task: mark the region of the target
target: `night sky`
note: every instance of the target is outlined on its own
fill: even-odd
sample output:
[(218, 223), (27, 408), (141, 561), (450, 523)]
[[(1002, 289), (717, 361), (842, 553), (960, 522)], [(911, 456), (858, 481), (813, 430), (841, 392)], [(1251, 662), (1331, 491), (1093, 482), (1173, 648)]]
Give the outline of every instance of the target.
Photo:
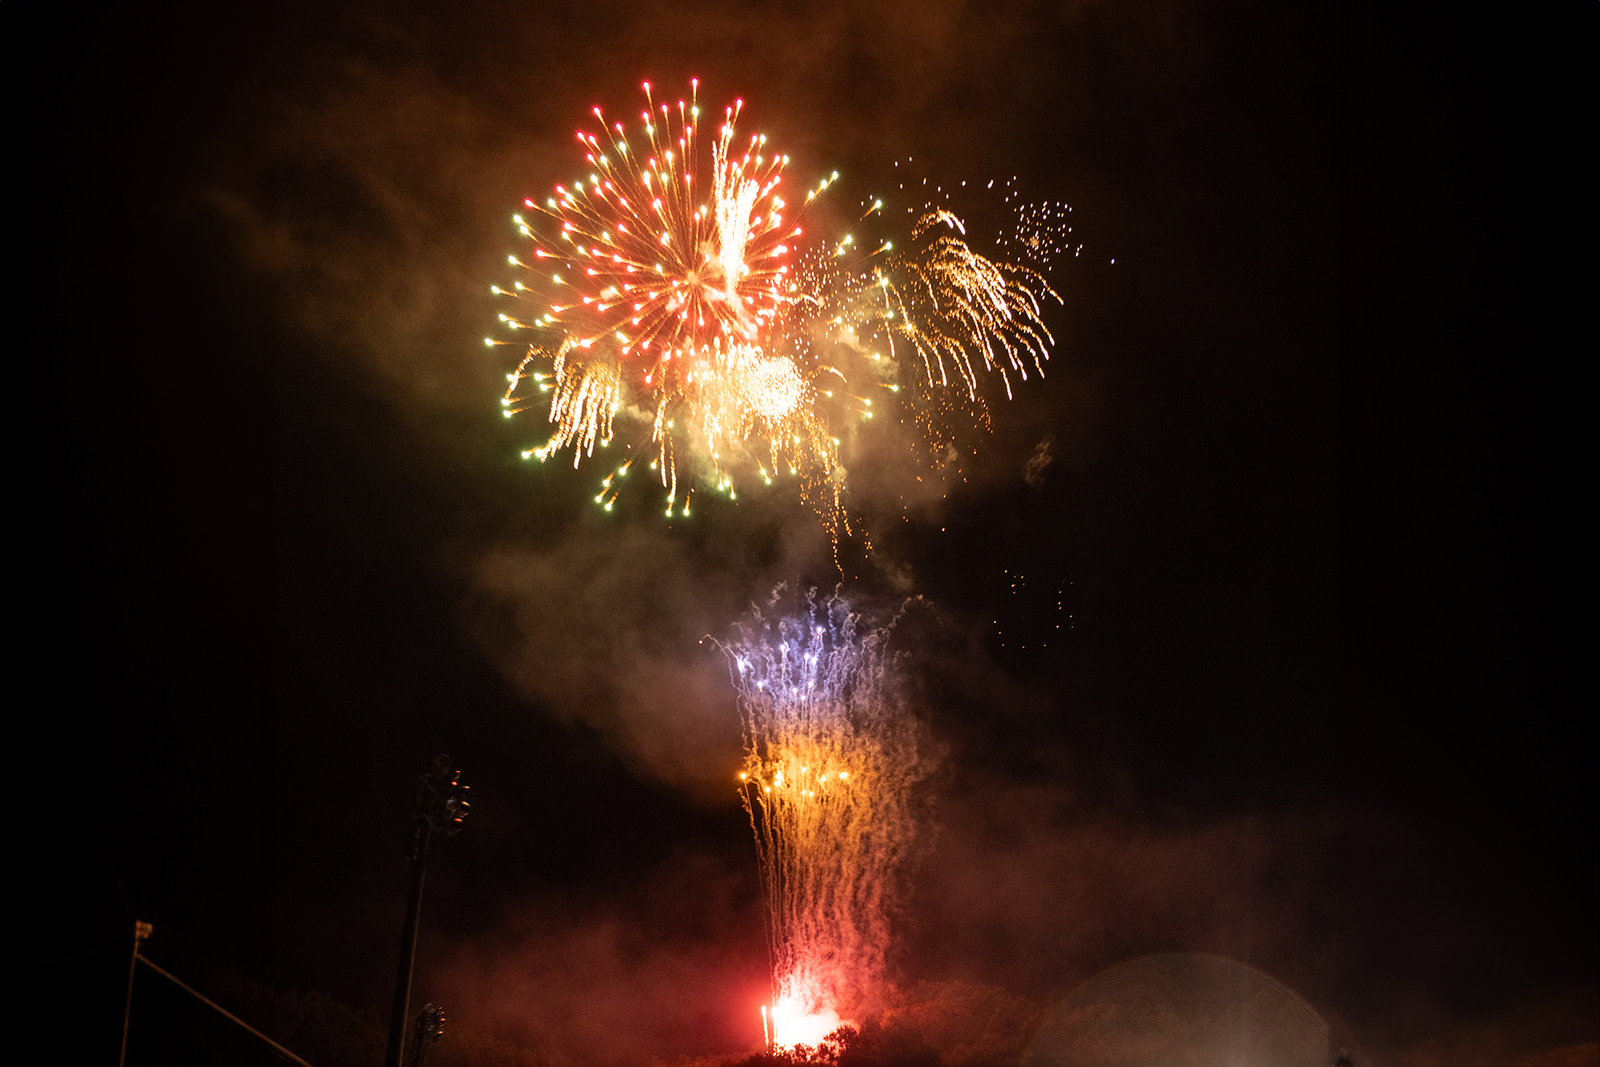
[[(1111, 966), (1154, 953), (1203, 952), (1247, 963), (1299, 993), (1370, 1062), (1417, 1065), (1594, 1063), (1600, 1056), (1595, 854), (1593, 414), (1596, 76), (1594, 4), (1504, 24), (1451, 5), (1188, 3), (465, 3), (226, 4), (6, 14), (14, 87), (11, 355), (23, 414), (12, 466), (14, 678), (35, 680), (12, 700), (20, 835), (5, 877), (13, 972), (38, 1000), (32, 1026), (106, 1063), (115, 1054), (132, 920), (155, 923), (148, 955), (206, 990), (316, 991), (356, 1010), (390, 1003), (403, 901), (409, 779), (447, 751), (474, 790), (468, 829), (434, 851), (413, 1000), (445, 1004), (456, 1040), (514, 1042), (551, 1064), (613, 1065), (751, 1051), (767, 975), (753, 842), (733, 786), (741, 737), (725, 664), (712, 643), (780, 582), (826, 589), (841, 581), (816, 518), (787, 492), (754, 491), (669, 523), (642, 485), (609, 515), (590, 503), (600, 469), (523, 463), (518, 450), (545, 440), (538, 413), (502, 420), (498, 402), (514, 350), (486, 348), (519, 204), (571, 176), (592, 106), (635, 115), (643, 79), (673, 100), (698, 76), (704, 106), (745, 99), (742, 123), (787, 150), (797, 187), (838, 169), (840, 208), (924, 175), (937, 185), (1010, 179), (1024, 200), (1070, 203), (1080, 254), (1056, 260), (1048, 372), (1007, 401), (991, 381), (992, 433), (966, 428), (957, 460), (936, 470), (886, 430), (847, 458), (875, 552), (845, 547), (843, 593), (879, 620), (919, 595), (894, 639), (940, 761), (919, 802), (927, 814), (892, 973), (933, 1016), (986, 997), (1025, 1017)], [(135, 1063), (183, 1062), (185, 1017), (146, 973), (135, 995), (153, 1004)]]

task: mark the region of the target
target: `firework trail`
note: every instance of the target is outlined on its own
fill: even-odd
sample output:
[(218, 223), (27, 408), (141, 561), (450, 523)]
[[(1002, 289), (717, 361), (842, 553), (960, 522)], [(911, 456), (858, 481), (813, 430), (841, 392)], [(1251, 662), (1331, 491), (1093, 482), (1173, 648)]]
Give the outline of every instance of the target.
[(811, 594), (798, 614), (774, 620), (759, 617), (726, 648), (743, 722), (746, 751), (741, 794), (757, 840), (767, 907), (774, 985), (771, 1038), (776, 1045), (813, 1044), (841, 1024), (879, 1009), (897, 879), (914, 835), (909, 790), (921, 776), (916, 721), (897, 700), (889, 675), (888, 630), (858, 631), (858, 619), (836, 594), (819, 604)]
[[(667, 493), (666, 515), (687, 514), (695, 481), (735, 497), (734, 469), (751, 467), (767, 484), (784, 473), (798, 477), (802, 497), (816, 509), (835, 540), (851, 528), (844, 504), (840, 442), (854, 423), (873, 417), (873, 398), (909, 386), (923, 394), (958, 390), (977, 402), (981, 374), (999, 372), (1009, 398), (1014, 374), (1042, 373), (1052, 339), (1041, 318), (1043, 299), (1058, 297), (1036, 270), (986, 259), (966, 245), (963, 221), (943, 209), (919, 217), (904, 252), (885, 239), (872, 253), (858, 250), (851, 235), (821, 239), (808, 234), (781, 193), (786, 156), (769, 152), (764, 134), (739, 140), (735, 129), (743, 101), (728, 106), (710, 138), (702, 131), (698, 99), (657, 105), (645, 83), (647, 107), (634, 134), (594, 108), (602, 133), (578, 132), (587, 172), (512, 219), (532, 248), (511, 260), (528, 277), (494, 293), (515, 299), (518, 311), (499, 316), (509, 329), (533, 336), (501, 400), (507, 417), (546, 400), (554, 431), (546, 443), (523, 454), (542, 459), (571, 447), (575, 466), (612, 442), (618, 416), (649, 426), (648, 442), (637, 440), (603, 480), (596, 501), (609, 509), (634, 464), (645, 455)], [(807, 191), (805, 205), (829, 187), (836, 173)], [(861, 218), (883, 208), (879, 199)]]

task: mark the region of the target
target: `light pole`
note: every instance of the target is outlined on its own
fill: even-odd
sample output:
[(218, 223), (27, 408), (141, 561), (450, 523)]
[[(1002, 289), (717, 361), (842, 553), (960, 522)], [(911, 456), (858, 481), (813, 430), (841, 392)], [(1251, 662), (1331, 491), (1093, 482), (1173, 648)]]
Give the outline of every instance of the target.
[(402, 1067), (409, 1012), (409, 999), (429, 841), (434, 832), (452, 836), (461, 829), (469, 808), (466, 796), (469, 787), (460, 784), (461, 771), (454, 769), (448, 756), (441, 754), (432, 760), (428, 770), (417, 779), (416, 797), (411, 817), (412, 835), (409, 857), (411, 876), (385, 1067)]
[(425, 1053), (442, 1035), (445, 1019), (442, 1008), (428, 1002), (416, 1018), (412, 1060), (412, 1067), (421, 1067)]
[(136, 920), (134, 924), (134, 940), (130, 963), (121, 1046), (119, 1054), (119, 1067), (125, 1064), (126, 1052), (131, 1012), (131, 1003), (136, 966), (139, 959), (139, 947), (142, 942), (150, 937), (153, 931), (152, 924)]

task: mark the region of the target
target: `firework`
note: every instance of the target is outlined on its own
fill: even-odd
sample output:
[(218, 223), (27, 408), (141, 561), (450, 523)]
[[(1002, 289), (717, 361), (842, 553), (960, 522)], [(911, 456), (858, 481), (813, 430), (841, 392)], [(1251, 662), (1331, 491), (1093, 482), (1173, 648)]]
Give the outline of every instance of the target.
[[(781, 195), (787, 157), (769, 150), (763, 134), (740, 140), (735, 128), (744, 102), (729, 104), (711, 134), (703, 133), (698, 99), (658, 105), (645, 83), (646, 106), (636, 127), (608, 122), (596, 107), (600, 133), (578, 132), (586, 171), (512, 219), (530, 247), (510, 262), (527, 273), (510, 288), (493, 290), (516, 301), (516, 312), (500, 315), (508, 328), (532, 340), (501, 401), (508, 416), (546, 402), (553, 433), (523, 456), (544, 459), (570, 447), (575, 466), (612, 443), (619, 419), (649, 427), (605, 476), (595, 501), (610, 509), (627, 474), (645, 457), (666, 490), (667, 514), (687, 514), (695, 483), (735, 496), (734, 471), (752, 471), (769, 484), (779, 476), (797, 476), (801, 496), (815, 507), (835, 539), (852, 528), (845, 510), (841, 442), (856, 422), (873, 418), (873, 398), (908, 386), (915, 397), (962, 395), (987, 419), (979, 394), (981, 376), (998, 371), (1009, 398), (1013, 376), (1042, 372), (1052, 339), (1041, 318), (1043, 300), (1057, 296), (1038, 271), (985, 258), (966, 244), (963, 221), (942, 207), (921, 212), (903, 252), (886, 239), (870, 252), (857, 247), (853, 235), (810, 236), (797, 220), (801, 211), (838, 176), (818, 182), (796, 210)], [(883, 211), (882, 199), (868, 199), (861, 219)]]
[(1021, 202), (1016, 205), (1014, 221), (1009, 232), (1001, 235), (996, 243), (1003, 249), (1015, 249), (1017, 254), (1045, 267), (1053, 260), (1069, 253), (1075, 258), (1081, 255), (1084, 245), (1074, 237), (1070, 205), (1060, 202)]
[(759, 619), (726, 649), (743, 719), (746, 753), (741, 794), (757, 840), (767, 906), (774, 981), (771, 1037), (776, 1045), (813, 1044), (840, 1024), (879, 1007), (897, 875), (914, 834), (908, 793), (920, 774), (915, 720), (898, 703), (888, 676), (887, 630), (860, 632), (847, 604), (836, 596), (818, 604), (811, 596), (798, 614), (775, 620)]
[[(1053, 339), (1040, 318), (1044, 295), (1060, 299), (1039, 274), (1028, 268), (999, 263), (977, 254), (959, 238), (944, 232), (902, 262), (903, 281), (896, 285), (884, 274), (882, 285), (890, 310), (889, 318), (899, 320), (888, 332), (905, 337), (920, 360), (927, 386), (950, 387), (953, 372), (973, 399), (978, 397), (978, 375), (973, 365), (978, 360), (986, 370), (999, 370), (1009, 399), (1012, 395), (1011, 372), (1018, 372), (1025, 381), (1030, 363), (1040, 375)], [(922, 216), (913, 232), (913, 241), (940, 225), (966, 235), (963, 221), (942, 208)]]
[[(521, 313), (501, 315), (508, 328), (531, 331), (533, 340), (502, 401), (509, 415), (546, 393), (554, 431), (547, 444), (526, 454), (542, 458), (571, 446), (575, 463), (612, 441), (613, 419), (625, 406), (639, 409), (651, 425), (652, 463), (668, 493), (668, 514), (678, 499), (679, 455), (692, 449), (708, 460), (714, 485), (732, 491), (727, 465), (753, 437), (764, 440), (762, 475), (786, 469), (822, 484), (833, 479), (837, 443), (822, 425), (813, 407), (817, 367), (798, 365), (792, 355), (767, 350), (795, 290), (788, 282), (790, 245), (802, 234), (780, 192), (785, 156), (767, 153), (763, 134), (736, 143), (735, 127), (743, 101), (727, 107), (706, 151), (696, 99), (656, 106), (645, 83), (647, 105), (633, 139), (621, 122), (577, 135), (589, 173), (556, 188), (541, 204), (529, 199), (514, 222), (533, 247), (511, 263), (527, 269), (529, 280), (495, 292), (518, 298)], [(608, 478), (600, 502), (609, 504), (615, 492)], [(635, 460), (630, 457), (612, 476), (625, 475)]]

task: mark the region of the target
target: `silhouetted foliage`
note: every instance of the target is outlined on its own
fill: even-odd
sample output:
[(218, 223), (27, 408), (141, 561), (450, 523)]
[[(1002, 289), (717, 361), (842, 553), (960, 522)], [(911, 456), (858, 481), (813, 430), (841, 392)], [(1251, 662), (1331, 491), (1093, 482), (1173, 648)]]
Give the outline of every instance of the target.
[(730, 1067), (939, 1067), (939, 1057), (914, 1031), (893, 1027), (884, 1028), (876, 1019), (870, 1019), (859, 1029), (843, 1025), (814, 1046), (797, 1045), (792, 1048), (750, 1057)]
[[(357, 1012), (319, 991), (301, 995), (235, 979), (221, 979), (217, 991), (220, 1003), (316, 1067), (379, 1067), (384, 1062), (388, 1032), (376, 1007)], [(546, 1067), (548, 1060), (534, 1050), (517, 1043), (452, 1023), (438, 1043), (427, 1051), (428, 1067)]]
[(384, 1061), (387, 1033), (375, 1007), (357, 1012), (321, 992), (281, 992), (260, 984), (225, 979), (219, 991), (219, 1002), (287, 1048), (318, 1067), (375, 1067)]

